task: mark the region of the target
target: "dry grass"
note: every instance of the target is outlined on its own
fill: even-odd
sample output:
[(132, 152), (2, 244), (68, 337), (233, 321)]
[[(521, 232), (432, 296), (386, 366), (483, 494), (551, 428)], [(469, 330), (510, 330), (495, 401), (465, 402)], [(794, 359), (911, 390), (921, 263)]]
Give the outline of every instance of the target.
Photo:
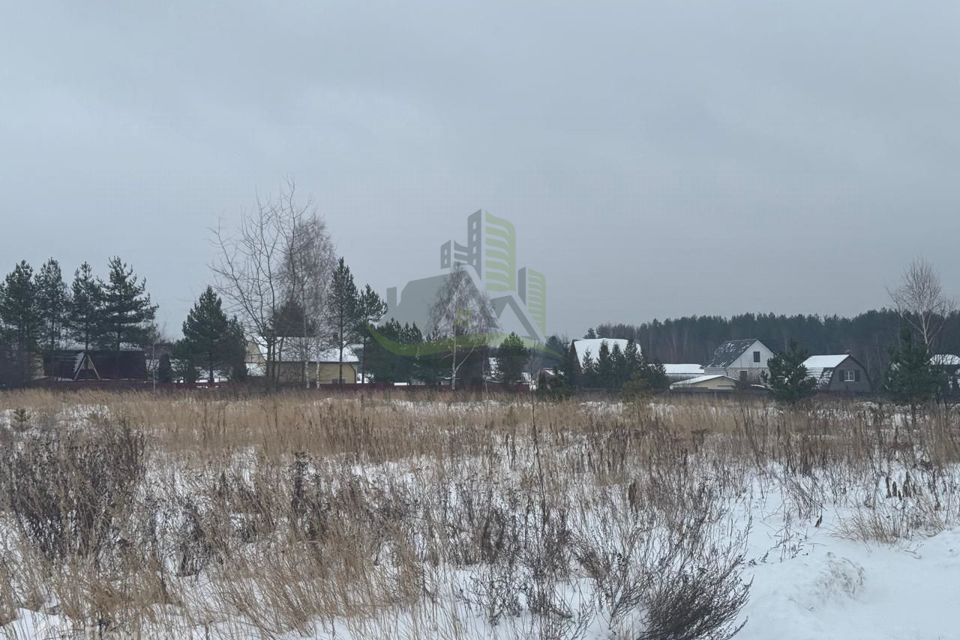
[(833, 509), (845, 513), (835, 531), (856, 540), (887, 543), (952, 525), (959, 516), (956, 466), (960, 458), (960, 429), (953, 409), (931, 410), (914, 431), (896, 431), (898, 413), (872, 405), (839, 403), (786, 412), (760, 401), (685, 399), (673, 402), (623, 404), (434, 398), (409, 401), (379, 396), (324, 398), (305, 393), (229, 398), (207, 395), (17, 393), (0, 394), (0, 456), (0, 629), (11, 636), (25, 633), (24, 610), (57, 615), (61, 632), (156, 637), (278, 637), (285, 634), (327, 637), (500, 637), (581, 638), (602, 629), (618, 638), (725, 638), (735, 634), (748, 587), (741, 577), (747, 528), (746, 506), (757, 497), (779, 501), (785, 514), (784, 554), (793, 547), (789, 524)]

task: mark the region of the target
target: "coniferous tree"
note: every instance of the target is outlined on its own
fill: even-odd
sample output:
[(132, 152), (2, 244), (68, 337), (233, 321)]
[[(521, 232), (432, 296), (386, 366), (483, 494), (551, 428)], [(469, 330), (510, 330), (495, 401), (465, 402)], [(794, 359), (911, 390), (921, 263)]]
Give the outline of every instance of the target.
[(333, 272), (328, 301), (329, 322), (331, 335), (338, 351), (339, 373), (338, 378), (339, 384), (343, 385), (343, 353), (348, 344), (355, 338), (359, 312), (358, 293), (352, 274), (342, 257), (338, 261), (337, 266)]
[(915, 339), (914, 335), (909, 329), (903, 328), (899, 346), (891, 350), (890, 359), (891, 363), (880, 390), (890, 399), (899, 404), (909, 405), (911, 413), (911, 424), (915, 427), (918, 408), (935, 397), (937, 391), (944, 385), (941, 373), (931, 365), (929, 351), (922, 341)]
[(87, 350), (102, 337), (104, 324), (103, 315), (104, 295), (102, 283), (93, 274), (92, 267), (85, 261), (77, 270), (72, 283), (67, 326), (71, 336)]
[(816, 380), (810, 377), (804, 363), (809, 356), (807, 352), (799, 347), (795, 341), (791, 341), (788, 350), (776, 355), (768, 361), (769, 375), (769, 385), (773, 395), (777, 400), (791, 404), (795, 404), (813, 395), (816, 389)]
[(9, 327), (15, 345), (20, 352), (25, 354), (36, 346), (39, 330), (39, 319), (37, 310), (36, 287), (31, 266), (22, 260), (6, 277), (0, 289), (0, 321)]
[(361, 384), (365, 383), (367, 350), (370, 344), (370, 329), (380, 321), (387, 311), (387, 306), (376, 292), (367, 284), (362, 292), (358, 293), (356, 318), (358, 322), (357, 331), (362, 347), (360, 358), (360, 370)]
[(634, 339), (630, 338), (627, 342), (624, 352), (625, 366), (628, 371), (627, 379), (629, 379), (639, 368), (643, 366), (644, 362), (642, 355)]
[(598, 386), (598, 369), (597, 364), (589, 350), (584, 353), (582, 361), (579, 366), (578, 385), (585, 388), (594, 388)]
[(183, 338), (177, 344), (177, 352), (178, 356), (203, 366), (208, 375), (208, 383), (212, 385), (215, 381), (215, 370), (230, 365), (231, 345), (230, 323), (222, 307), (222, 300), (209, 285), (190, 311), (182, 326)]
[(610, 389), (615, 390), (621, 389), (623, 385), (629, 378), (632, 372), (625, 355), (617, 342), (610, 351), (610, 359), (612, 371)]
[(150, 296), (145, 292), (146, 282), (134, 276), (133, 269), (114, 256), (109, 262), (108, 281), (102, 285), (103, 297), (102, 316), (104, 335), (115, 354), (117, 371), (116, 375), (120, 376), (120, 356), (122, 345), (126, 343), (142, 344), (149, 332), (157, 307), (151, 304)]
[(6, 328), (12, 348), (9, 376), (12, 383), (19, 384), (28, 381), (32, 376), (32, 360), (31, 353), (36, 346), (39, 324), (36, 306), (36, 291), (32, 269), (25, 261), (21, 261), (0, 285), (0, 329)]
[(560, 374), (563, 378), (566, 385), (572, 389), (582, 386), (583, 383), (580, 363), (572, 340), (567, 346), (564, 353), (564, 357), (560, 365)]
[(43, 348), (48, 351), (54, 351), (60, 344), (63, 334), (70, 302), (68, 288), (64, 281), (59, 263), (51, 257), (38, 271), (35, 278), (36, 288), (37, 312), (41, 335), (40, 340)]
[(224, 361), (230, 372), (230, 379), (235, 382), (241, 382), (246, 380), (248, 375), (247, 366), (247, 341), (244, 329), (239, 319), (235, 317), (229, 321), (226, 333), (226, 339), (223, 352)]
[(606, 341), (602, 341), (600, 345), (599, 351), (596, 363), (597, 380), (598, 386), (606, 390), (612, 390), (615, 385), (615, 372), (613, 359), (611, 357), (610, 347)]
[(522, 380), (523, 371), (529, 359), (530, 351), (526, 347), (522, 339), (516, 333), (510, 333), (503, 341), (497, 350), (496, 357), (498, 381), (507, 384), (515, 384)]
[(157, 381), (162, 384), (169, 384), (173, 382), (174, 372), (169, 354), (165, 353), (160, 357), (157, 372)]

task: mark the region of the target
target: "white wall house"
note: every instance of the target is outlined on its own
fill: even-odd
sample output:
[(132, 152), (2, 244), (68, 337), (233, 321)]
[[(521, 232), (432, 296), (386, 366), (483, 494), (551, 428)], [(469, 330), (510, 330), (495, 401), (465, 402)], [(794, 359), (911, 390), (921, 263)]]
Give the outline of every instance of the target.
[(711, 362), (704, 366), (704, 375), (723, 375), (743, 383), (754, 384), (761, 384), (769, 374), (768, 361), (775, 356), (774, 352), (757, 339), (729, 340), (715, 350)]

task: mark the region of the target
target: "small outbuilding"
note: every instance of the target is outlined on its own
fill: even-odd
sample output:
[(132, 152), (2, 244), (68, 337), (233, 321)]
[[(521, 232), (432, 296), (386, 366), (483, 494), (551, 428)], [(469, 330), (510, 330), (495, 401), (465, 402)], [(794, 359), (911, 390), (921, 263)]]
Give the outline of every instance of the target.
[(670, 390), (678, 392), (705, 392), (709, 393), (724, 392), (730, 392), (738, 390), (738, 381), (722, 374), (712, 374), (710, 375), (703, 375), (675, 382), (670, 385)]

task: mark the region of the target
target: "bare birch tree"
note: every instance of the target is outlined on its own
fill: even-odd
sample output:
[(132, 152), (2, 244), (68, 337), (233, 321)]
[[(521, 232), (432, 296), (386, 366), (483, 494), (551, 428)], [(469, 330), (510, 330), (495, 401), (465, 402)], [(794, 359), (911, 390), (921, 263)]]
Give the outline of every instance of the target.
[(932, 352), (950, 314), (956, 310), (956, 301), (945, 294), (939, 277), (931, 264), (922, 258), (913, 260), (904, 272), (900, 286), (888, 292), (902, 320), (918, 334), (929, 352)]
[(491, 332), (497, 329), (497, 320), (489, 299), (483, 291), (477, 287), (467, 271), (458, 263), (450, 273), (437, 295), (430, 312), (433, 336), (444, 343), (444, 349), (450, 358), (451, 388), (456, 390), (456, 380), (460, 369), (473, 353), (488, 346)]
[[(289, 181), (277, 200), (264, 201), (258, 197), (255, 211), (241, 214), (239, 226), (233, 234), (219, 227), (214, 231), (214, 239), (219, 251), (217, 260), (211, 267), (216, 277), (217, 289), (241, 319), (248, 334), (264, 348), (267, 380), (279, 385), (279, 362), (283, 360), (284, 336), (279, 336), (277, 322), (284, 307), (296, 306), (303, 310), (301, 339), (293, 342), (305, 367), (310, 358), (308, 350), (314, 353), (318, 350), (312, 342), (317, 331), (310, 331), (311, 318), (321, 318), (326, 284), (333, 261), (333, 247), (323, 221), (310, 201), (303, 204), (297, 203), (295, 182)], [(283, 333), (290, 333), (289, 328), (284, 328)], [(301, 376), (306, 380), (305, 370)]]

